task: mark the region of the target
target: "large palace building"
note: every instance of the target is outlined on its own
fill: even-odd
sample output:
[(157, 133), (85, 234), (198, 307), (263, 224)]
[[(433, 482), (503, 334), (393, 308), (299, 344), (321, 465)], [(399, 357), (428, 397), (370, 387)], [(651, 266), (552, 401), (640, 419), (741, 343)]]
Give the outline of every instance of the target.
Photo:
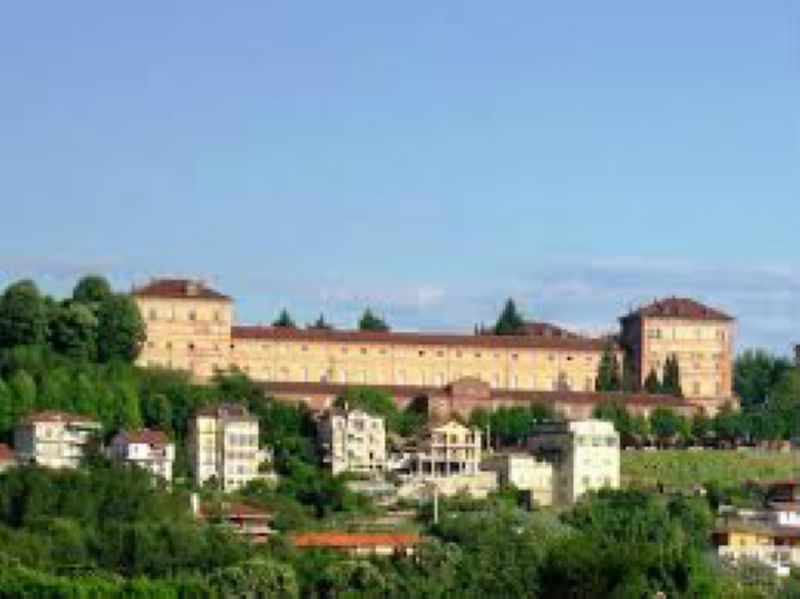
[(623, 400), (644, 411), (661, 404), (689, 411), (701, 407), (712, 414), (723, 405), (736, 403), (732, 390), (734, 319), (690, 299), (670, 298), (653, 303), (622, 317), (620, 334), (606, 338), (590, 338), (544, 323), (529, 323), (522, 335), (410, 333), (406, 332), (372, 332), (235, 325), (233, 299), (198, 281), (183, 279), (157, 279), (132, 291), (146, 323), (147, 338), (139, 358), (139, 364), (186, 371), (202, 381), (221, 371), (240, 370), (275, 394), (299, 399), (322, 408), (346, 386), (368, 386), (388, 388), (401, 404), (421, 396), (449, 403), (448, 409), (462, 410), (489, 403), (493, 406), (536, 399), (562, 405), (590, 406), (604, 398), (593, 389), (602, 352), (611, 344), (621, 357), (627, 352), (641, 386), (651, 369), (661, 374), (664, 361), (673, 354), (679, 360), (684, 399), (628, 393)]

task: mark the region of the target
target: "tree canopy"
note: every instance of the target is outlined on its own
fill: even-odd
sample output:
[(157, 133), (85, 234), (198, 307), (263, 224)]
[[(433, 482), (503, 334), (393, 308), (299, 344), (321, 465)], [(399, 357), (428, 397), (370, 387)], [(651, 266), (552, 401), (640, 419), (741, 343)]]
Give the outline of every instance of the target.
[(358, 326), (359, 330), (363, 331), (382, 332), (387, 332), (391, 329), (384, 320), (373, 313), (370, 308), (367, 308), (362, 315), (359, 321)]
[(495, 335), (519, 335), (524, 333), (524, 326), (525, 322), (523, 317), (519, 311), (513, 299), (509, 298), (506, 302), (494, 326), (493, 331)]

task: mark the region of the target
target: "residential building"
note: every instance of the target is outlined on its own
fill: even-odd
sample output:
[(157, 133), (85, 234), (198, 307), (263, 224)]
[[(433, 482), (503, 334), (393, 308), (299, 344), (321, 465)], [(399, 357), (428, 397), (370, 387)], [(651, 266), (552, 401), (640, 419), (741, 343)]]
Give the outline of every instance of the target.
[(416, 448), (412, 453), (410, 468), (412, 475), (421, 478), (443, 478), (451, 476), (474, 475), (480, 471), (482, 448), (482, 435), (479, 429), (468, 427), (455, 420), (449, 420), (441, 424), (431, 426), (418, 438)]
[(109, 450), (111, 458), (120, 463), (134, 464), (169, 482), (172, 481), (175, 456), (175, 446), (164, 432), (148, 429), (120, 431), (112, 440)]
[(779, 575), (784, 576), (789, 574), (791, 569), (800, 567), (800, 503), (771, 503), (763, 510), (742, 510), (727, 508), (723, 511), (713, 534), (713, 541), (721, 558), (735, 562), (743, 560), (755, 560), (771, 568)]
[(52, 468), (77, 468), (84, 457), (87, 446), (91, 440), (99, 435), (101, 430), (100, 423), (81, 415), (55, 411), (45, 411), (31, 415), (18, 425), (15, 431), (15, 446), (18, 460), (22, 463), (30, 463)]
[(219, 525), (237, 535), (254, 543), (265, 543), (277, 532), (272, 528), (273, 517), (271, 513), (250, 504), (241, 502), (224, 502), (219, 504), (207, 503), (201, 505), (197, 494), (192, 494), (191, 499), (193, 512), (197, 520), (214, 525)]
[(622, 318), (620, 341), (629, 353), (638, 381), (642, 386), (651, 370), (661, 378), (666, 360), (671, 356), (676, 357), (680, 368), (681, 386), (684, 395), (689, 398), (733, 398), (733, 368), (735, 323), (731, 316), (691, 299), (671, 297), (651, 303), (632, 312)]
[(618, 488), (620, 484), (620, 442), (619, 435), (611, 422), (593, 419), (542, 423), (529, 441), (532, 452), (539, 458), (549, 462), (553, 465), (553, 502), (560, 505), (571, 504), (580, 499), (585, 493), (604, 488)]
[(319, 441), (324, 454), (324, 460), (334, 475), (346, 472), (367, 474), (383, 471), (386, 467), (386, 436), (384, 418), (371, 415), (363, 411), (333, 408), (323, 413), (318, 422)]
[(479, 429), (470, 428), (453, 419), (449, 419), (440, 424), (431, 425), (416, 438), (408, 449), (408, 459), (401, 479), (403, 483), (398, 490), (398, 497), (413, 499), (421, 499), (430, 498), (433, 494), (452, 495), (463, 492), (477, 498), (485, 497), (497, 488), (497, 477), (495, 473), (481, 470), (482, 446), (482, 435)]
[(529, 492), (532, 503), (539, 506), (548, 506), (553, 504), (553, 465), (549, 462), (539, 459), (532, 455), (520, 453), (501, 453), (490, 456), (483, 461), (482, 468), (497, 473), (499, 485), (510, 487)]
[(212, 480), (224, 491), (231, 491), (241, 488), (250, 481), (266, 476), (259, 470), (270, 455), (259, 448), (259, 420), (242, 405), (225, 403), (208, 406), (198, 411), (190, 422), (188, 451), (190, 468), (197, 484), (204, 484)]
[(5, 471), (17, 465), (17, 456), (13, 449), (8, 444), (0, 444), (0, 472)]
[[(329, 386), (368, 385), (413, 398), (439, 391), (466, 378), (481, 381), (503, 400), (515, 401), (518, 394), (542, 393), (555, 403), (567, 402), (572, 394), (593, 395), (599, 361), (610, 344), (620, 357), (628, 351), (642, 383), (651, 368), (661, 368), (668, 354), (679, 355), (685, 399), (680, 403), (712, 413), (724, 405), (736, 403), (731, 384), (733, 355), (733, 320), (721, 312), (689, 300), (670, 298), (633, 312), (622, 319), (622, 331), (617, 344), (614, 337), (589, 338), (546, 323), (528, 322), (522, 335), (385, 332), (374, 332), (235, 325), (233, 300), (200, 281), (185, 279), (157, 279), (132, 291), (147, 326), (147, 338), (138, 360), (140, 364), (185, 370), (199, 380), (209, 380), (216, 372), (238, 369), (276, 393), (284, 393), (303, 399), (325, 394)], [(676, 398), (649, 396), (637, 400), (651, 407)]]
[(422, 538), (415, 533), (355, 532), (326, 531), (296, 534), (291, 537), (292, 544), (299, 550), (329, 550), (346, 554), (352, 557), (384, 557), (396, 555), (413, 555), (422, 542)]

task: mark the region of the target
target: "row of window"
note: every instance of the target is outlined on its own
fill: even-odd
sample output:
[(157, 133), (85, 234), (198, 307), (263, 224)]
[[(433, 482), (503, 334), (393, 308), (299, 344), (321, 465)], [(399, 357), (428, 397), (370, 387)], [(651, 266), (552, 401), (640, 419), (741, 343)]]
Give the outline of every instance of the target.
[[(152, 321), (162, 320), (172, 322), (174, 322), (182, 319), (176, 316), (176, 312), (172, 311), (165, 314), (164, 313), (160, 314), (156, 308), (150, 308), (147, 312), (147, 320)], [(214, 310), (211, 315), (211, 321), (224, 324), (225, 320), (220, 310)], [(186, 312), (186, 320), (194, 322), (198, 320), (198, 313), (196, 309), (191, 309)]]
[[(686, 339), (686, 336), (680, 334), (681, 329), (669, 328), (664, 329), (660, 328), (648, 328), (645, 336), (649, 339)], [(719, 341), (725, 341), (727, 336), (725, 329), (717, 328), (713, 329), (703, 328), (695, 328), (693, 338), (697, 340), (706, 339), (715, 339)]]

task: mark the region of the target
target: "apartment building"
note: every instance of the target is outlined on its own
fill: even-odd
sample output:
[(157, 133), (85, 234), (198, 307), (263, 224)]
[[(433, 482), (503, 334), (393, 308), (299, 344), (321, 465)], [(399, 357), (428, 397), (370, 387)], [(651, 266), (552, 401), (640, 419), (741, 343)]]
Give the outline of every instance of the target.
[(16, 427), (14, 437), (14, 444), (19, 462), (35, 464), (51, 468), (77, 468), (83, 460), (87, 446), (91, 440), (99, 436), (101, 429), (100, 423), (81, 415), (55, 411), (45, 411), (31, 415)]
[(136, 465), (169, 482), (172, 481), (175, 456), (175, 446), (164, 432), (147, 429), (133, 431), (129, 430), (121, 431), (112, 439), (109, 449), (109, 456), (116, 462)]
[(352, 410), (333, 408), (322, 414), (318, 422), (318, 433), (324, 461), (335, 475), (345, 472), (368, 474), (383, 471), (386, 467), (386, 435), (384, 419), (359, 410)]
[(577, 501), (587, 492), (605, 488), (620, 488), (620, 442), (619, 435), (611, 422), (593, 419), (542, 423), (529, 442), (533, 454), (553, 465), (553, 502), (557, 504), (571, 504)]
[(251, 481), (265, 476), (260, 470), (263, 463), (270, 458), (269, 453), (259, 448), (259, 423), (257, 418), (248, 412), (247, 407), (237, 404), (216, 404), (200, 409), (190, 421), (188, 450), (190, 468), (196, 482), (201, 485), (213, 480), (223, 491), (232, 491), (242, 487)]

